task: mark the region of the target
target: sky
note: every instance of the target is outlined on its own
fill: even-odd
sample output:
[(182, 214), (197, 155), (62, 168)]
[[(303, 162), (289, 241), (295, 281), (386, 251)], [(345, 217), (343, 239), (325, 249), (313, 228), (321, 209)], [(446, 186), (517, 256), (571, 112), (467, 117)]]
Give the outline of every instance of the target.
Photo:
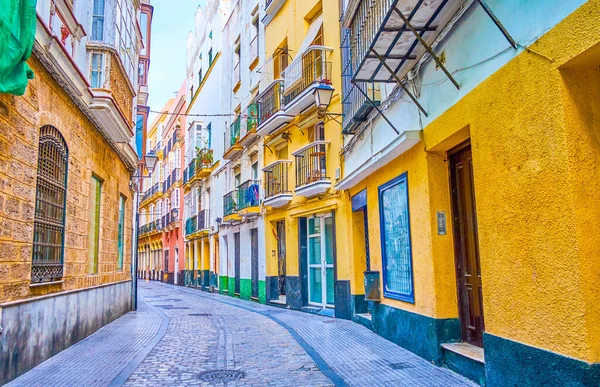
[[(186, 54), (186, 40), (189, 32), (193, 29), (196, 9), (200, 4), (204, 5), (205, 0), (151, 0), (151, 4), (154, 8), (152, 23), (151, 50), (150, 67), (148, 77), (149, 97), (148, 104), (151, 110), (160, 110), (167, 100), (175, 96), (185, 78)], [(149, 123), (153, 120), (156, 115), (151, 113)]]

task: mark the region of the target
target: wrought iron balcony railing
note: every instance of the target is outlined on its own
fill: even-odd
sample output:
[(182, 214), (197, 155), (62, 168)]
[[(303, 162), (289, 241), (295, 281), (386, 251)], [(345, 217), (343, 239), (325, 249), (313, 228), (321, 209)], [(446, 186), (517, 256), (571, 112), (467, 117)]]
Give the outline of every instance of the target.
[(350, 27), (351, 40), (353, 44), (351, 46), (351, 57), (353, 61), (353, 70), (357, 71), (365, 57), (371, 54), (370, 50), (373, 42), (380, 29), (385, 23), (385, 18), (392, 6), (398, 0), (380, 0), (376, 1), (366, 0), (361, 0), (352, 20)]
[(235, 190), (230, 192), (225, 195), (224, 194), (223, 203), (223, 212), (224, 216), (227, 216), (232, 214), (236, 212), (237, 210), (237, 205), (236, 200), (238, 197), (237, 189)]
[(288, 187), (288, 167), (289, 161), (285, 160), (281, 160), (273, 164), (268, 168), (264, 170), (266, 175), (265, 190), (265, 199), (278, 195), (283, 194), (290, 194), (291, 192)]
[(202, 169), (202, 168), (211, 167), (213, 163), (213, 149), (207, 148), (203, 148), (198, 152), (197, 157), (194, 164), (195, 173), (199, 173)]
[(229, 128), (225, 133), (225, 143), (228, 149), (232, 147), (238, 143), (240, 139), (241, 119), (239, 115), (235, 121), (231, 124)]
[(309, 146), (294, 154), (296, 163), (296, 187), (300, 187), (312, 183), (323, 180), (328, 180), (326, 166), (326, 148), (327, 142), (323, 141), (316, 141)]
[(239, 211), (249, 207), (255, 207), (260, 205), (259, 199), (260, 181), (256, 180), (249, 180), (239, 185), (237, 192), (237, 211)]
[(245, 134), (246, 134), (257, 127), (258, 125), (258, 105), (255, 103), (253, 103), (248, 106), (247, 111), (247, 116), (245, 128)]
[(258, 109), (258, 126), (259, 126), (266, 121), (277, 112), (281, 110), (282, 108), (283, 95), (282, 91), (283, 81), (279, 80), (272, 83), (270, 87), (263, 93), (257, 101)]
[(284, 90), (283, 101), (284, 105), (290, 104), (293, 100), (310, 86), (317, 82), (322, 82), (329, 83), (331, 80), (331, 62), (326, 62), (326, 53), (330, 49), (320, 46), (310, 46), (300, 60), (294, 60), (284, 71)]

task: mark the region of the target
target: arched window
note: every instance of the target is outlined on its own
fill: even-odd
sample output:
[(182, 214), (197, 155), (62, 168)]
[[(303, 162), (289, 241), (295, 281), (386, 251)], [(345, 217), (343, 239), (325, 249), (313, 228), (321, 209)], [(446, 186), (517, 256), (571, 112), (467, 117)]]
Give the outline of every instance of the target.
[(67, 177), (68, 148), (63, 137), (55, 127), (47, 125), (40, 129), (39, 149), (36, 194), (31, 282), (55, 281), (63, 276), (64, 239)]

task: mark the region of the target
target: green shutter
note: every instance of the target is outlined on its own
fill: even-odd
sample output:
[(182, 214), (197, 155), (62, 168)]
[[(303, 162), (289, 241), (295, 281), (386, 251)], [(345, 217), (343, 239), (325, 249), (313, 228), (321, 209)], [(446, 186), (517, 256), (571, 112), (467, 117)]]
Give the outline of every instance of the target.
[(117, 270), (122, 272), (123, 268), (124, 246), (124, 229), (125, 207), (125, 197), (121, 195), (119, 202), (119, 212), (118, 235), (118, 251)]
[(88, 270), (89, 274), (97, 274), (98, 272), (99, 235), (100, 225), (101, 186), (102, 184), (98, 177), (92, 176), (90, 191), (90, 212), (89, 245), (89, 261)]

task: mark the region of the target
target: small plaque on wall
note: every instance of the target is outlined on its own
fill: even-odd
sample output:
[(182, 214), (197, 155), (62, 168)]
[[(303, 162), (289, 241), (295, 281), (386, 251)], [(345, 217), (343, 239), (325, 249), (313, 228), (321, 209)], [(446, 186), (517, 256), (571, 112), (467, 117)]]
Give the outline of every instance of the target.
[(446, 215), (444, 211), (438, 211), (437, 214), (437, 223), (438, 235), (446, 235), (447, 232), (446, 227)]

